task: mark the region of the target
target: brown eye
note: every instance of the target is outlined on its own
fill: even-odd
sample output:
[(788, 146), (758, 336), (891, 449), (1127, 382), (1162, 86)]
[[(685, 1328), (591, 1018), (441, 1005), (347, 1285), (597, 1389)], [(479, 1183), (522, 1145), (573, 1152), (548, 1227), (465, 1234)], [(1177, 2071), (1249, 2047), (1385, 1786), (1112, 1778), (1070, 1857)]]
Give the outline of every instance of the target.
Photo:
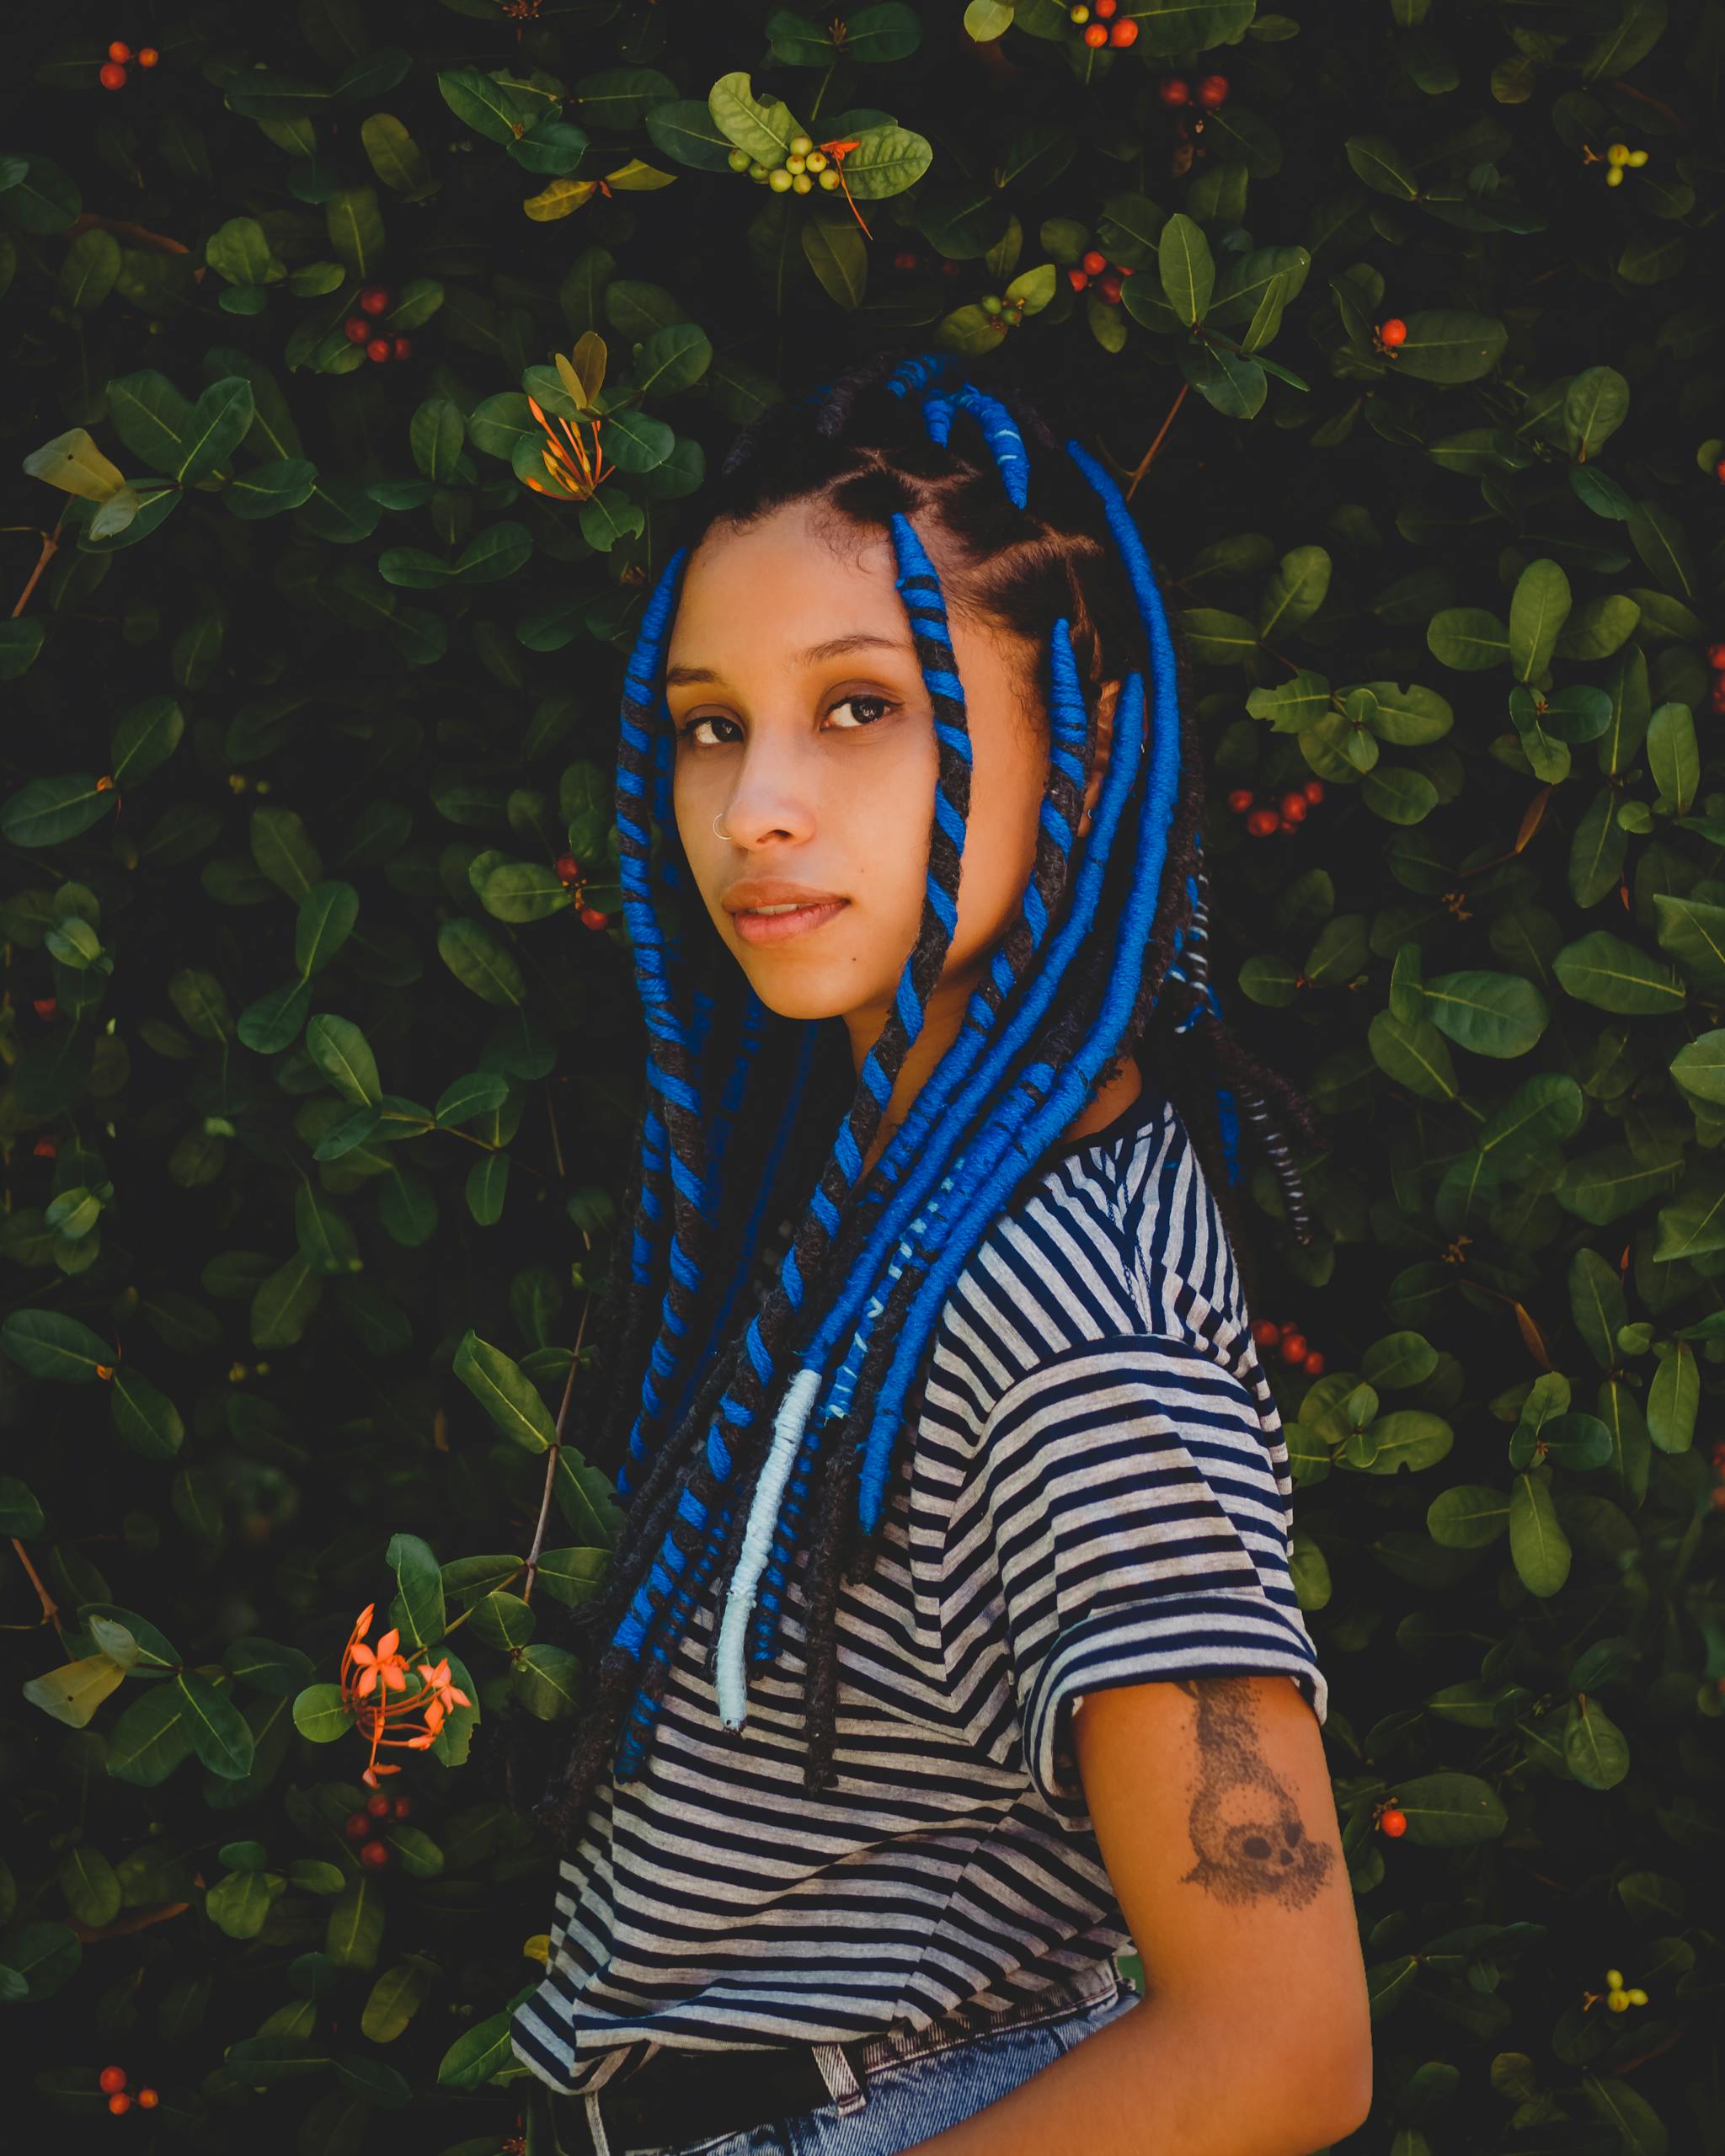
[(846, 707), (879, 707), (879, 717), (861, 720), (851, 728), (840, 730), (854, 730), (880, 723), (880, 718), (898, 707), (893, 701), (879, 695), (858, 692), (842, 696), (830, 710), (829, 715)]

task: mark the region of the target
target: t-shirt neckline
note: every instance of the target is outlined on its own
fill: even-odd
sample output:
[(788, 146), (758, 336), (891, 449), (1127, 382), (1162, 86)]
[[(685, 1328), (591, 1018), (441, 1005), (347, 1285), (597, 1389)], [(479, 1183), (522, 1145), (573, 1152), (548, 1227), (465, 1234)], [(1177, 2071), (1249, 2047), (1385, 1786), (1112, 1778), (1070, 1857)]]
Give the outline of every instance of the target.
[(1158, 1088), (1146, 1081), (1136, 1097), (1108, 1123), (1078, 1138), (1061, 1140), (1048, 1148), (1048, 1157), (1062, 1160), (1093, 1149), (1108, 1150), (1140, 1129), (1162, 1120), (1167, 1103), (1165, 1097)]

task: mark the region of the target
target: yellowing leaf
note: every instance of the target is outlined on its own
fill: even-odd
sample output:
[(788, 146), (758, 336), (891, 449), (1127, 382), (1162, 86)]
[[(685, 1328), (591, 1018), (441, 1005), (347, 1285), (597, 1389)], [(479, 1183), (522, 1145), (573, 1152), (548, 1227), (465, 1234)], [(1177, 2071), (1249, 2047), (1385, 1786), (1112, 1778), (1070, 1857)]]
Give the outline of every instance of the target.
[(597, 190), (597, 182), (556, 178), (540, 194), (526, 199), (521, 205), (526, 216), (536, 221), (552, 221), (566, 216), (583, 205)]
[(602, 388), (608, 362), (608, 348), (604, 339), (596, 332), (589, 330), (578, 340), (569, 358), (559, 354), (555, 355), (557, 368), (564, 386), (579, 409), (590, 409)]
[(60, 435), (24, 459), (24, 472), (79, 498), (103, 502), (126, 485), (124, 475), (98, 448), (89, 433), (80, 426)]
[(606, 174), (604, 179), (611, 188), (626, 191), (655, 191), (675, 183), (678, 175), (653, 167), (637, 158), (632, 158), (624, 165)]

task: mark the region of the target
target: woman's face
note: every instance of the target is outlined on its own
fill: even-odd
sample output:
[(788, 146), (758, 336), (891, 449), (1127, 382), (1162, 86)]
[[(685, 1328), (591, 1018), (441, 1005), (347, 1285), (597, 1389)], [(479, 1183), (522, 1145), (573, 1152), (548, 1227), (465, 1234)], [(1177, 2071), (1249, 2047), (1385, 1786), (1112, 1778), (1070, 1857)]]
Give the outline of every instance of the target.
[[(715, 526), (688, 562), (667, 653), (666, 699), (677, 734), (673, 797), (679, 835), (710, 918), (762, 1002), (786, 1018), (844, 1017), (861, 1051), (879, 1035), (921, 925), (937, 761), (932, 707), (916, 659), (888, 532), (844, 527), (836, 548), (806, 502), (790, 504), (743, 531)], [(953, 1033), (999, 940), (1015, 916), (1032, 868), (1047, 768), (1047, 720), (1035, 702), (1035, 649), (950, 613), (948, 625), (966, 704), (972, 754), (971, 786), (954, 933), (937, 995)], [(778, 878), (838, 902), (788, 921), (793, 934), (733, 910), (739, 901), (770, 902), (747, 885)], [(1104, 755), (1085, 796), (1088, 812), (1100, 789)], [(919, 533), (938, 568), (943, 566), (930, 535)]]

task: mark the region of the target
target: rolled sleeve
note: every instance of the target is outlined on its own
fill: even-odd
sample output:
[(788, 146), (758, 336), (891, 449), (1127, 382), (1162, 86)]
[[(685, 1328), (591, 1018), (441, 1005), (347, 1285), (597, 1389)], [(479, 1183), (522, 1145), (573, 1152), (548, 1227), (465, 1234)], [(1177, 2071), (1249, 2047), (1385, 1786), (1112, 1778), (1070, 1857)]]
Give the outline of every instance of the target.
[(1292, 1487), (1280, 1425), (1266, 1383), (1250, 1384), (1217, 1359), (1205, 1341), (1141, 1333), (1084, 1343), (1039, 1366), (1012, 1387), (991, 1414), (978, 1455), (1019, 1710), (1026, 1769), (1035, 1790), (1061, 1823), (1081, 1831), (1091, 1823), (1070, 1737), (1074, 1699), (1110, 1687), (1203, 1675), (1286, 1674), (1296, 1683), (1321, 1723), (1327, 1713), (1327, 1688), (1297, 1603), (1289, 1566)]

